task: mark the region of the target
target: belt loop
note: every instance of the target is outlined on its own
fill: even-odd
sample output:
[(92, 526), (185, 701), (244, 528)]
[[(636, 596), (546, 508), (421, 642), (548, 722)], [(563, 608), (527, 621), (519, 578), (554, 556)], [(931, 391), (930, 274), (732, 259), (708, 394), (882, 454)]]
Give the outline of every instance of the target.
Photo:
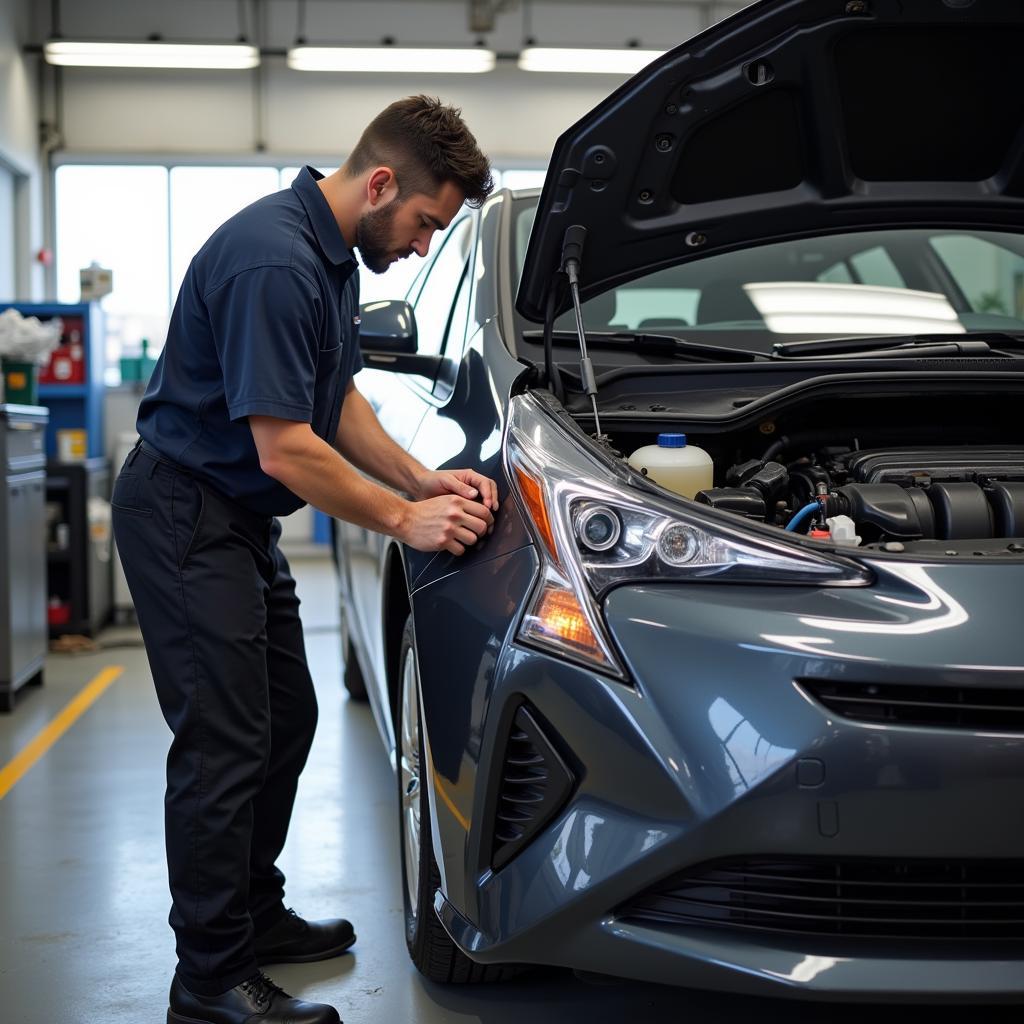
[(139, 453), (142, 442), (141, 436), (136, 442), (126, 458), (126, 464), (130, 467), (133, 465)]
[(157, 459), (150, 457), (150, 466), (147, 472), (147, 476), (151, 480), (159, 464)]

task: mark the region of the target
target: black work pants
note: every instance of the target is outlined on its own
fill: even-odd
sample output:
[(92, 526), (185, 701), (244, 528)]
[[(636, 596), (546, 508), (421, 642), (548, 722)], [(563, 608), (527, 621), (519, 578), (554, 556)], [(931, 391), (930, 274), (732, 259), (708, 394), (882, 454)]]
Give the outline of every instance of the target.
[(161, 710), (174, 735), (166, 764), (165, 833), (172, 906), (170, 921), (177, 938), (178, 972), (188, 989), (213, 996), (234, 987), (257, 970), (252, 938), (283, 914), (283, 875), (274, 865), (285, 841), (299, 775), (306, 761), (317, 719), (317, 704), (306, 660), (294, 580), (279, 549), (280, 523), (246, 510), (143, 445), (130, 454), (116, 482), (112, 500), (115, 537), (145, 643)]

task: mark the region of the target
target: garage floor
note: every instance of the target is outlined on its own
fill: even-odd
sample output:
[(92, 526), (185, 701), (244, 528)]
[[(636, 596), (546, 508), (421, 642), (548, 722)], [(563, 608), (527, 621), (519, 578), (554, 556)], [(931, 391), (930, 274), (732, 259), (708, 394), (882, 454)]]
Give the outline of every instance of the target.
[[(174, 958), (162, 846), (163, 760), (170, 735), (159, 714), (138, 632), (109, 630), (98, 653), (50, 657), (44, 688), (27, 692), (13, 715), (0, 717), (0, 769), (106, 666), (123, 666), (124, 672), (0, 802), (0, 1019), (15, 1024), (144, 1024), (163, 1021)], [(360, 936), (352, 954), (322, 964), (277, 967), (269, 974), (293, 994), (336, 1004), (347, 1024), (387, 1024), (457, 1022), (553, 1024), (568, 1021), (702, 1024), (757, 1020), (759, 1024), (861, 1021), (864, 1009), (770, 1002), (628, 983), (586, 984), (565, 971), (545, 970), (502, 986), (446, 989), (423, 982), (409, 963), (403, 943), (394, 782), (368, 709), (347, 701), (342, 694), (332, 566), (325, 559), (294, 562), (307, 630), (307, 651), (320, 694), (320, 727), (302, 784), (283, 865), (289, 880), (289, 903), (305, 916), (347, 915)], [(1010, 1011), (966, 1007), (929, 1010), (930, 1021), (1010, 1021)], [(906, 1020), (905, 1010), (870, 1010), (875, 1024)]]

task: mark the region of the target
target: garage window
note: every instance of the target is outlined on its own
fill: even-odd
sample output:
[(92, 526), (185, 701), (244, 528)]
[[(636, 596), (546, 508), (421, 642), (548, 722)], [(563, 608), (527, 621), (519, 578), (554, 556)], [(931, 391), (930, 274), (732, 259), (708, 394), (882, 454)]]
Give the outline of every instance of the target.
[[(55, 241), (58, 302), (79, 302), (79, 270), (94, 261), (113, 270), (114, 292), (102, 300), (106, 326), (107, 384), (120, 384), (119, 357), (138, 354), (142, 338), (148, 339), (150, 353), (156, 355), (164, 343), (170, 313), (188, 264), (206, 239), (223, 221), (258, 198), (291, 185), (300, 167), (172, 165), (168, 162), (144, 164), (64, 164), (55, 171), (56, 226)], [(408, 258), (381, 275), (360, 270), (360, 301), (405, 297), (424, 263)], [(518, 188), (541, 184), (543, 170), (507, 168), (495, 170), (496, 183)], [(439, 232), (430, 247), (436, 253), (445, 239)]]
[(113, 270), (115, 290), (101, 302), (106, 313), (107, 383), (119, 383), (119, 361), (122, 352), (136, 352), (143, 337), (148, 338), (156, 349), (162, 345), (169, 313), (168, 172), (164, 166), (60, 166), (55, 174), (57, 295), (60, 302), (78, 303), (80, 297), (79, 270), (94, 261)]

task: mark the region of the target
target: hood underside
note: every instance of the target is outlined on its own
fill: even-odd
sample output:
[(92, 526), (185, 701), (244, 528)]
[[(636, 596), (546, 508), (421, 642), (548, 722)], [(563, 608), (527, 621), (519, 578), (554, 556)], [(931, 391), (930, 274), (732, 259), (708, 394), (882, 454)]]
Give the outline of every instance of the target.
[[(1024, 4), (1005, 0), (762, 0), (673, 50), (637, 74), (559, 138), (555, 146), (528, 249), (516, 305), (522, 316), (540, 323), (560, 267), (566, 228), (576, 224), (587, 228), (580, 279), (583, 299), (652, 270), (736, 248), (816, 234), (906, 226), (1015, 229), (1024, 226), (1024, 97), (1018, 70), (1024, 46)], [(555, 314), (568, 308), (569, 298), (559, 289)]]

